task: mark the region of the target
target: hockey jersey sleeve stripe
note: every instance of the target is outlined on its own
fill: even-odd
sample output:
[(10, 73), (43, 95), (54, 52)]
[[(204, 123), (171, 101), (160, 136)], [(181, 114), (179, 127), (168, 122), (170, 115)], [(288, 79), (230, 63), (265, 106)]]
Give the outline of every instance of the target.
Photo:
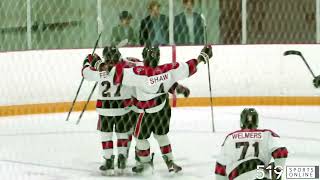
[(259, 159), (250, 159), (252, 160), (245, 161), (240, 164), (230, 172), (228, 176), (229, 178), (229, 180), (233, 180), (234, 179), (242, 174), (246, 173), (250, 171), (256, 170), (257, 166), (260, 165), (265, 165), (264, 162)]
[(105, 149), (112, 149), (113, 147), (113, 141), (104, 141), (106, 142), (102, 142), (102, 148)]
[(231, 172), (230, 173), (228, 177), (229, 177), (229, 180), (233, 180), (234, 179), (240, 175), (237, 169), (236, 169)]
[(197, 65), (198, 63), (196, 59), (192, 59), (186, 62), (188, 64), (189, 68), (189, 76), (190, 76), (197, 72)]
[(272, 153), (272, 157), (276, 159), (277, 158), (287, 158), (288, 154), (288, 151), (286, 147), (282, 147), (280, 148), (279, 148), (273, 151)]
[(217, 162), (216, 161), (215, 174), (218, 174), (222, 176), (226, 176), (226, 166), (224, 166), (221, 164)]
[(145, 76), (149, 76), (148, 77), (157, 75), (165, 73), (171, 70), (173, 70), (179, 68), (180, 64), (178, 63), (170, 63), (162, 65), (161, 65), (154, 68), (146, 66), (137, 66), (133, 68), (133, 72), (137, 75)]

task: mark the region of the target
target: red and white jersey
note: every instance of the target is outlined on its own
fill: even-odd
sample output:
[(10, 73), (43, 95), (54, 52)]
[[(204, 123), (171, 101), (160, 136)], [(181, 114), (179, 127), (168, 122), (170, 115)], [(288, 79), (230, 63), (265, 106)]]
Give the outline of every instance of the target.
[(287, 157), (288, 153), (287, 149), (280, 142), (280, 138), (277, 134), (270, 130), (266, 129), (243, 129), (231, 133), (226, 137), (221, 150), (220, 156), (218, 157), (215, 169), (216, 179), (229, 179), (227, 180), (235, 179), (239, 180), (246, 179), (256, 179), (257, 173), (257, 165), (263, 165), (267, 166), (271, 161), (272, 158), (276, 159), (285, 158)]
[(178, 81), (186, 78), (192, 75), (196, 72), (197, 60), (192, 58), (190, 61), (184, 62), (166, 64), (155, 67), (156, 68), (145, 66), (138, 66), (131, 68), (123, 68), (120, 66), (116, 66), (116, 71), (114, 79), (114, 84), (122, 84), (127, 86), (136, 87), (136, 95), (135, 93), (136, 100), (134, 103), (137, 108), (141, 110), (144, 110), (149, 113), (159, 112), (164, 106), (168, 98), (167, 94), (171, 87)]
[[(98, 84), (98, 97), (96, 105), (96, 109), (99, 114), (105, 116), (119, 116), (123, 115), (127, 113), (131, 110), (132, 100), (131, 98), (134, 94), (134, 88), (120, 84), (113, 84), (113, 77), (115, 73), (114, 67), (109, 73), (105, 71), (100, 72), (93, 68), (87, 65), (85, 65), (82, 71), (83, 76), (86, 80), (91, 81), (96, 81)], [(127, 68), (132, 66), (125, 61), (121, 61), (116, 65)]]

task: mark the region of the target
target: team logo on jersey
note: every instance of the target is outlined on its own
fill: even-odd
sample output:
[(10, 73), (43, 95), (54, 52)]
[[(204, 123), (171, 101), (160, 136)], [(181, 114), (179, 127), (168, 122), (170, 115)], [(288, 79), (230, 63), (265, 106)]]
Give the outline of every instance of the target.
[(148, 80), (148, 84), (152, 86), (153, 85), (157, 84), (162, 83), (169, 79), (169, 74), (167, 73), (163, 74), (162, 74), (155, 76), (149, 77)]

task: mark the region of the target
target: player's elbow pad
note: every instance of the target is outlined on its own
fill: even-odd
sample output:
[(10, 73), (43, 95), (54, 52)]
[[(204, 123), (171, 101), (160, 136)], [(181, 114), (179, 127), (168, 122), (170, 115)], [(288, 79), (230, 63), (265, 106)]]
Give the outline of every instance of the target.
[(288, 155), (288, 151), (286, 147), (283, 147), (279, 148), (275, 150), (272, 152), (272, 156), (274, 159), (275, 166), (279, 166), (283, 167), (285, 165), (286, 159)]
[(276, 149), (272, 152), (272, 156), (274, 159), (283, 158), (287, 158), (288, 154), (288, 151), (286, 147), (281, 147)]

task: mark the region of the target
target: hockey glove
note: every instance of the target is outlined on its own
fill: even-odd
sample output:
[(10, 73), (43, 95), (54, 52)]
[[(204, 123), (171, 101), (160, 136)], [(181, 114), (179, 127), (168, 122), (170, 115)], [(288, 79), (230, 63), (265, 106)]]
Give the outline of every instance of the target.
[(206, 64), (206, 63), (212, 56), (212, 49), (211, 45), (206, 45), (201, 51), (200, 55), (198, 57), (198, 61), (203, 62)]
[(313, 81), (313, 84), (316, 88), (320, 87), (320, 74), (319, 76), (315, 77)]
[(100, 65), (103, 63), (103, 62), (100, 57), (96, 54), (91, 55), (90, 53), (89, 56), (88, 54), (84, 61), (84, 64), (88, 62), (90, 65), (92, 67), (98, 70), (99, 70)]
[(178, 85), (176, 88), (177, 95), (178, 94), (183, 94), (185, 98), (186, 97), (187, 98), (190, 94), (190, 90), (188, 88), (181, 85)]

